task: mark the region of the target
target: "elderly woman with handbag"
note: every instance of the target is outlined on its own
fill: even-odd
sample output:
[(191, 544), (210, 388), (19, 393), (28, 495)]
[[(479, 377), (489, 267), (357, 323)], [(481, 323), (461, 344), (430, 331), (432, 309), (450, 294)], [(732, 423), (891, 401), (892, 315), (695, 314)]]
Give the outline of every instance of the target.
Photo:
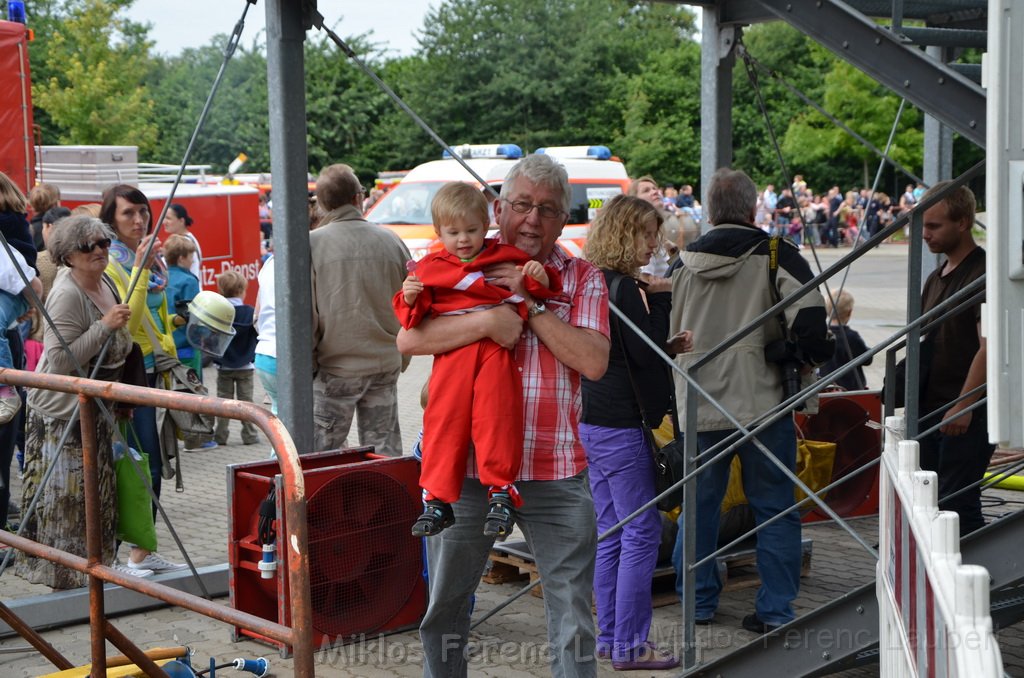
[[(113, 233), (100, 220), (87, 216), (72, 216), (58, 222), (50, 236), (48, 246), (53, 261), (66, 271), (58, 275), (45, 304), (55, 326), (44, 328), (44, 350), (37, 372), (76, 376), (78, 366), (91, 375), (104, 345), (108, 345), (95, 378), (120, 382), (126, 359), (134, 348), (130, 332), (140, 317), (124, 302), (105, 272)], [(24, 537), (82, 556), (86, 556), (81, 432), (74, 418), (76, 395), (34, 388), (29, 395), (22, 510), (24, 516), (48, 467), (57, 465), (37, 503), (35, 514), (26, 519)], [(152, 570), (127, 568), (116, 564), (117, 495), (112, 447), (113, 433), (108, 419), (102, 416), (97, 417), (97, 439), (103, 561), (136, 576), (151, 576)], [(16, 572), (30, 581), (61, 589), (84, 586), (85, 575), (42, 559), (28, 557), (18, 561)], [(140, 243), (134, 258), (141, 265), (146, 243)], [(56, 447), (66, 427), (72, 426), (64, 446)], [(71, 354), (61, 345), (60, 337), (69, 345)], [(132, 553), (140, 559), (147, 554)]]
[[(658, 425), (671, 406), (672, 379), (661, 357), (638, 335), (613, 314), (609, 364), (606, 374), (598, 381), (583, 380), (583, 412), (578, 430), (586, 452), (599, 533), (603, 533), (655, 497), (655, 469), (648, 425)], [(661, 535), (661, 519), (654, 506), (598, 544), (594, 585), (599, 631), (599, 655), (610, 655), (615, 670), (657, 670), (677, 667), (679, 660), (647, 641), (652, 617), (651, 586)], [(604, 206), (590, 228), (584, 257), (603, 270), (609, 289), (609, 300), (658, 346), (667, 345), (670, 307), (670, 280), (661, 278), (640, 279), (640, 268), (646, 265), (659, 246), (662, 215), (650, 203), (636, 197), (617, 196)]]

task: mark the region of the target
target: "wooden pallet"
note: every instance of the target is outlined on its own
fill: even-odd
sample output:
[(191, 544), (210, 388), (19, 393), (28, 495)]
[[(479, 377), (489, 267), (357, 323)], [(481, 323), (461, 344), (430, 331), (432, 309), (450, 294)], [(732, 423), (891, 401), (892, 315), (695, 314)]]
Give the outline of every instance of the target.
[[(537, 567), (527, 544), (521, 541), (496, 544), (490, 554), (488, 566), (482, 578), (483, 583), (500, 584), (533, 581), (539, 578)], [(736, 590), (759, 585), (760, 580), (756, 570), (756, 551), (752, 548), (742, 548), (718, 557), (720, 577), (723, 581), (724, 590)], [(653, 606), (658, 607), (679, 602), (675, 590), (675, 571), (671, 565), (661, 565), (655, 571), (652, 582)], [(812, 539), (802, 539), (802, 576), (807, 576), (810, 571), (813, 543)], [(530, 592), (537, 597), (543, 597), (543, 586), (539, 585)]]

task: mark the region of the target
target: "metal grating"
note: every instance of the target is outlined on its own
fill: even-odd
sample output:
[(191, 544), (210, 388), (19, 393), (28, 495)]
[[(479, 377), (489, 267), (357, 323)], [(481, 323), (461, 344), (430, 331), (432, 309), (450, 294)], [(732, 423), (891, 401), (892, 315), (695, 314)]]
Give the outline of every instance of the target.
[(369, 633), (381, 628), (395, 617), (409, 602), (422, 575), (420, 540), (411, 537), (410, 528), (421, 508), (402, 482), (382, 472), (366, 470), (340, 474), (313, 493), (309, 500), (308, 518), (311, 586), (314, 630), (332, 637), (346, 637), (356, 632)]

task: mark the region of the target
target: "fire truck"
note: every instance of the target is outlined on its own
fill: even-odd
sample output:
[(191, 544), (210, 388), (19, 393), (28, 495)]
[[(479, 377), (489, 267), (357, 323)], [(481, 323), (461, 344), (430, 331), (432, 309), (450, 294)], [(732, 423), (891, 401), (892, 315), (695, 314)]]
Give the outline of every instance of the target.
[[(9, 94), (0, 98), (0, 167), (26, 193), (38, 183), (46, 182), (60, 187), (63, 205), (71, 208), (83, 204), (100, 202), (103, 190), (114, 184), (125, 183), (137, 186), (149, 198), (155, 222), (169, 196), (176, 167), (139, 163), (135, 146), (44, 146), (35, 144), (29, 57), (29, 33), (24, 24), (0, 20), (0, 87)], [(199, 241), (203, 255), (201, 282), (202, 288), (216, 290), (215, 276), (230, 269), (238, 271), (250, 282), (246, 295), (246, 303), (255, 303), (256, 279), (260, 262), (259, 192), (255, 186), (221, 184), (206, 175), (206, 166), (191, 166), (187, 180), (176, 188), (174, 202), (184, 205), (195, 222), (190, 231)]]

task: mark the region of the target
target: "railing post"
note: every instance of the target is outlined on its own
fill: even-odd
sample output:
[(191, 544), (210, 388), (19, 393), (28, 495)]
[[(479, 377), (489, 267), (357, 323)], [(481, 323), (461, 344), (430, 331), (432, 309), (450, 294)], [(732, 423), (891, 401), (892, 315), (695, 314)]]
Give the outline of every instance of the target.
[[(907, 438), (915, 438), (919, 430), (920, 402), (919, 394), (920, 368), (920, 327), (915, 325), (907, 332), (905, 391), (905, 425)], [(923, 215), (920, 209), (916, 209), (911, 213), (910, 226), (910, 241), (907, 274), (907, 320), (908, 324), (918, 319), (921, 315), (922, 259), (922, 235)]]
[(938, 511), (937, 474), (919, 470), (919, 444), (915, 441), (901, 441), (894, 445), (899, 422), (890, 417), (886, 422), (886, 441), (880, 473), (881, 502), (879, 523), (881, 554), (877, 567), (876, 591), (879, 607), (880, 655), (881, 675), (887, 677), (954, 675), (991, 678), (1004, 675), (997, 642), (993, 635), (989, 607), (989, 575), (983, 567), (962, 565), (959, 544), (959, 518), (955, 513)]
[[(689, 670), (697, 664), (694, 618), (695, 614), (695, 599), (696, 573), (692, 566), (696, 561), (696, 516), (697, 506), (696, 475), (684, 483), (682, 508), (683, 512), (683, 552), (680, 566), (683, 573), (683, 590), (681, 603), (683, 627), (683, 668)], [(692, 383), (687, 380), (684, 432), (684, 477), (691, 475), (695, 469), (695, 461), (698, 455), (697, 432), (697, 413), (698, 397)], [(696, 370), (692, 370), (691, 376), (696, 377)]]
[[(99, 490), (99, 472), (96, 427), (95, 405), (91, 397), (79, 394), (80, 422), (82, 447), (86, 522), (86, 537), (87, 563), (90, 568), (102, 564), (102, 536), (101, 513)], [(104, 607), (103, 581), (90, 572), (88, 578), (90, 609), (92, 678), (101, 678), (106, 675), (106, 663), (104, 626), (105, 622)]]
[[(89, 575), (91, 642), (93, 677), (106, 676), (105, 638), (110, 637), (127, 654), (134, 653), (126, 638), (104, 621), (103, 582), (108, 581), (167, 603), (197, 612), (205, 616), (257, 632), (294, 649), (293, 676), (308, 678), (315, 675), (312, 637), (313, 633), (308, 549), (307, 508), (303, 474), (295, 446), (283, 424), (264, 409), (254, 404), (81, 378), (0, 368), (0, 383), (77, 394), (81, 405), (79, 412), (81, 429), (86, 520), (86, 558), (0, 530), (0, 543)], [(279, 537), (284, 540), (291, 600), (291, 625), (287, 626), (154, 582), (124, 574), (101, 563), (103, 550), (98, 471), (97, 425), (93, 398), (138, 405), (148, 405), (254, 422), (266, 434), (276, 454), (281, 469), (288, 533)], [(39, 650), (59, 668), (70, 668), (69, 662), (54, 651)], [(28, 634), (35, 647), (47, 647), (38, 635)], [(0, 605), (0, 618), (14, 614)], [(13, 620), (12, 628), (18, 628), (19, 620)], [(151, 675), (160, 676), (160, 671), (152, 670)]]

